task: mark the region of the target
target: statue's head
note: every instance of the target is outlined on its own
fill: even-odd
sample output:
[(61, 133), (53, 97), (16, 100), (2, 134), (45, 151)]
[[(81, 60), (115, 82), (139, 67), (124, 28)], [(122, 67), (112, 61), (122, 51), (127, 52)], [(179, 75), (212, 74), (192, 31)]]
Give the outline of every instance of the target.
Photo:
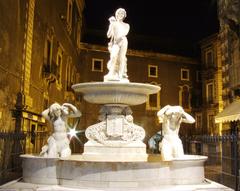
[(51, 119), (53, 117), (57, 117), (61, 116), (62, 112), (62, 107), (59, 105), (61, 104), (55, 103), (51, 105), (49, 109), (49, 114)]
[(115, 16), (117, 20), (124, 20), (122, 19), (126, 18), (127, 15), (125, 9), (121, 8), (118, 8), (115, 13)]
[(170, 117), (170, 115), (172, 119), (176, 119), (177, 120), (182, 117), (184, 111), (182, 107), (180, 106), (174, 106), (168, 105), (166, 106), (159, 111), (158, 111), (157, 115), (159, 119), (160, 122), (163, 122), (163, 118), (166, 116)]

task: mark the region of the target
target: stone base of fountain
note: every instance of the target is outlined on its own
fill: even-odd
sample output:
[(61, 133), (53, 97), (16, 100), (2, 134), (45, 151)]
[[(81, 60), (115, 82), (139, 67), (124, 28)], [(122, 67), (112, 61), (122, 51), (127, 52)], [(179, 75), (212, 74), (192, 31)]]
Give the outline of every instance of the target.
[(205, 179), (204, 174), (204, 163), (208, 157), (193, 155), (186, 155), (182, 158), (176, 159), (172, 161), (161, 161), (161, 155), (148, 155), (147, 162), (116, 162), (88, 161), (84, 159), (84, 155), (72, 155), (71, 157), (63, 159), (59, 158), (46, 158), (29, 155), (22, 155), (23, 163), (23, 181), (28, 183), (69, 186), (76, 186), (79, 188), (144, 188), (160, 187), (163, 185), (189, 185), (204, 184)]

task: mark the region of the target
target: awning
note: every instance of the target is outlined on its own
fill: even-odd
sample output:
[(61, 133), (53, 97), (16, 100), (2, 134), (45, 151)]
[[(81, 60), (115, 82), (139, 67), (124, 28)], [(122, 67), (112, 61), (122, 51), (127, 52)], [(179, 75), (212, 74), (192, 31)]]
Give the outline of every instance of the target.
[(238, 99), (236, 100), (230, 104), (221, 112), (215, 116), (215, 123), (220, 123), (236, 121), (240, 120), (240, 99)]

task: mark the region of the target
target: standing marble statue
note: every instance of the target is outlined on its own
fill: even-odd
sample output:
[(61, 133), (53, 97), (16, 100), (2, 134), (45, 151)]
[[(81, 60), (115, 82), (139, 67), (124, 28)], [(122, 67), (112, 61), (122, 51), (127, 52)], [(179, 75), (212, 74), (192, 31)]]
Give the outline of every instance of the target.
[(70, 143), (67, 132), (67, 119), (70, 118), (80, 117), (81, 115), (80, 111), (74, 106), (73, 105), (69, 103), (64, 103), (63, 105), (57, 104), (59, 103), (54, 103), (47, 109), (42, 112), (42, 116), (50, 122), (53, 128), (53, 134), (49, 137), (46, 145), (42, 147), (42, 152), (41, 150), (40, 156), (49, 157), (67, 157), (71, 155), (71, 150), (69, 145)]
[(109, 18), (109, 23), (110, 21), (109, 28), (107, 33), (107, 37), (110, 38), (110, 42), (108, 44), (108, 49), (110, 53), (110, 59), (108, 62), (107, 67), (109, 71), (107, 75), (104, 76), (104, 81), (115, 81), (130, 82), (128, 81), (127, 70), (127, 60), (126, 56), (128, 44), (128, 41), (126, 36), (130, 29), (130, 25), (124, 22), (123, 21), (126, 16), (126, 11), (122, 8), (118, 8), (115, 13), (115, 17), (113, 16)]
[(181, 106), (172, 106), (168, 105), (164, 107), (159, 111), (158, 111), (157, 115), (159, 119), (162, 124), (163, 137), (162, 141), (159, 145), (159, 148), (161, 152), (162, 158), (165, 161), (169, 161), (174, 159), (175, 158), (179, 158), (183, 156), (184, 156), (183, 146), (178, 134), (179, 133), (180, 125), (182, 122), (189, 123), (194, 123), (195, 119), (190, 115), (185, 112)]

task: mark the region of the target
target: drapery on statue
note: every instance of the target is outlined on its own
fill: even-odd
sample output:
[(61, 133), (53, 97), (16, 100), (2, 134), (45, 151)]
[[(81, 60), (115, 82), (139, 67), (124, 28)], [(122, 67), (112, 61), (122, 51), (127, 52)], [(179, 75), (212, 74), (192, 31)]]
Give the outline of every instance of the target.
[(128, 41), (126, 37), (130, 29), (130, 28), (129, 24), (123, 22), (123, 21), (126, 16), (126, 11), (122, 8), (118, 8), (115, 13), (115, 17), (113, 16), (109, 18), (109, 22), (110, 22), (107, 34), (107, 37), (110, 38), (110, 42), (108, 44), (108, 49), (110, 53), (110, 59), (107, 64), (107, 67), (109, 71), (107, 75), (104, 76), (104, 81), (117, 81), (130, 82), (128, 81), (127, 70), (127, 60), (126, 56), (128, 44)]
[(48, 138), (47, 143), (47, 144), (42, 147), (42, 152), (41, 150), (40, 156), (49, 157), (67, 157), (71, 155), (71, 150), (69, 145), (70, 141), (67, 134), (67, 119), (69, 118), (73, 118), (80, 117), (81, 113), (76, 107), (69, 103), (64, 103), (63, 105), (57, 104), (59, 103), (54, 103), (47, 109), (42, 112), (42, 116), (50, 122), (53, 128), (53, 134)]
[(195, 119), (190, 115), (185, 112), (181, 106), (172, 106), (168, 105), (164, 107), (159, 111), (158, 111), (157, 115), (159, 119), (162, 124), (163, 137), (162, 141), (159, 145), (159, 148), (161, 152), (162, 159), (165, 161), (169, 161), (175, 158), (179, 158), (183, 156), (184, 156), (183, 146), (178, 134), (179, 133), (180, 125), (182, 122), (189, 123), (194, 123)]

